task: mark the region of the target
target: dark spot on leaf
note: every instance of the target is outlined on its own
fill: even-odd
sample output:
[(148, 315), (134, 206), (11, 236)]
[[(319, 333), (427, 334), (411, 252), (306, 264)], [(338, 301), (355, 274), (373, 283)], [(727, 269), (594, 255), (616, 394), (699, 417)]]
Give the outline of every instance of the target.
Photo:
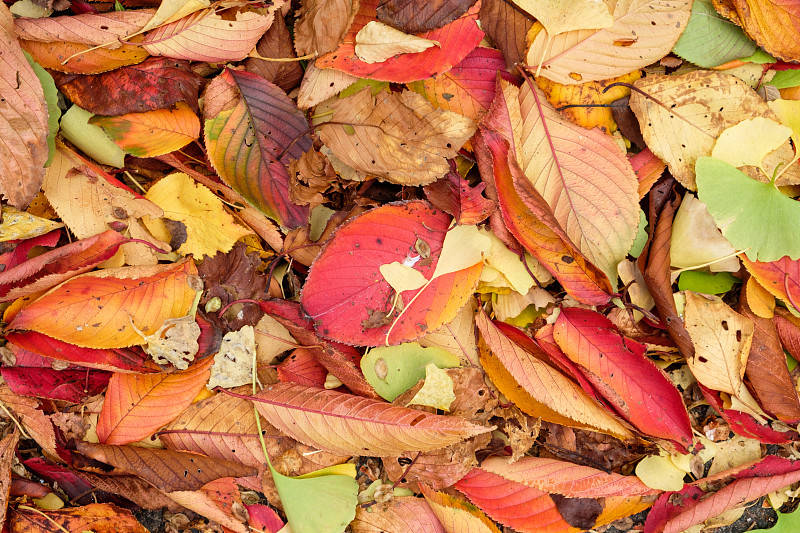
[(728, 331), (728, 324), (726, 320), (723, 320), (721, 323), (722, 328), (726, 331)]
[(574, 260), (571, 256), (565, 255), (561, 257), (561, 259), (562, 261), (567, 264), (570, 264), (575, 261)]

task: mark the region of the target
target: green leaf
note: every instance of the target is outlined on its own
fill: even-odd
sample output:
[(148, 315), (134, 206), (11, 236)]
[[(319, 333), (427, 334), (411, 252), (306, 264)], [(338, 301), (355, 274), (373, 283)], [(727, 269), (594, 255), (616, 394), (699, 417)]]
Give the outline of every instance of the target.
[(759, 48), (758, 47), (752, 55), (745, 57), (739, 59), (744, 62), (748, 62), (758, 64), (765, 64), (774, 63), (778, 60), (770, 54)]
[(32, 58), (27, 52), (22, 51), (39, 80), (42, 86), (48, 110), (48, 121), (49, 131), (47, 139), (49, 150), (49, 156), (45, 166), (50, 166), (55, 150), (55, 138), (58, 132), (61, 115), (61, 111), (58, 105), (58, 91), (51, 75)]
[(647, 225), (647, 218), (643, 211), (640, 208), (640, 215), (637, 229), (637, 233), (628, 254), (635, 258), (638, 258), (647, 242), (648, 238)]
[(715, 10), (711, 0), (695, 0), (692, 6), (692, 13), (685, 30), (673, 48), (673, 52), (683, 58), (705, 68), (714, 67), (745, 56), (750, 56), (757, 48), (754, 42), (748, 38), (741, 28), (723, 17)]
[(270, 464), (270, 470), (288, 521), (294, 533), (341, 533), (354, 518), (358, 492), (358, 484), (355, 480), (355, 464), (338, 465), (295, 477), (284, 476), (276, 471)]
[(690, 271), (686, 271), (680, 274), (678, 285), (680, 291), (688, 290), (708, 294), (722, 294), (730, 290), (735, 283), (742, 282), (726, 271), (716, 274), (712, 274), (704, 272)]
[(360, 363), (362, 371), (366, 379), (375, 389), (378, 394), (388, 401), (392, 401), (426, 376), (426, 365), (432, 363), (440, 368), (454, 368), (460, 365), (459, 357), (439, 347), (422, 347), (418, 342), (400, 344), (396, 346), (384, 346), (372, 349), (362, 358)]
[(796, 511), (789, 513), (777, 513), (778, 517), (778, 521), (772, 528), (766, 529), (751, 530), (751, 533), (795, 533), (800, 530), (800, 512)]
[(778, 71), (772, 79), (768, 83), (779, 89), (791, 88), (800, 85), (800, 69), (791, 69), (793, 70)]
[(771, 262), (788, 255), (792, 260), (800, 259), (800, 203), (783, 195), (773, 184), (760, 182), (752, 179), (728, 163), (709, 157), (700, 157), (695, 166), (699, 200), (705, 203), (717, 226), (735, 249), (747, 249), (746, 255), (753, 261)]
[(93, 114), (74, 104), (61, 118), (61, 129), (62, 135), (85, 153), (99, 163), (120, 168), (124, 167), (125, 152), (111, 140), (101, 127), (87, 123)]

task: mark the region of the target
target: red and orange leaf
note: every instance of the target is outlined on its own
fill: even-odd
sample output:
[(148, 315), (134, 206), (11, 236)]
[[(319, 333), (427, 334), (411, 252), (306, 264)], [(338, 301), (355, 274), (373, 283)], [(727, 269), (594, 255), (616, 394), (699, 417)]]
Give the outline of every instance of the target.
[(278, 383), (268, 387), (252, 398), (260, 414), (276, 427), (293, 438), (307, 445), (335, 453), (358, 455), (397, 456), (408, 450), (427, 451), (445, 447), (470, 437), (491, 431), (493, 427), (479, 426), (458, 417), (437, 415), (352, 395), (290, 383)]
[(83, 506), (43, 512), (29, 507), (15, 509), (8, 514), (7, 525), (11, 533), (32, 533), (50, 531), (65, 531), (69, 533), (81, 533), (88, 530), (94, 533), (148, 533), (147, 529), (141, 525), (130, 511), (105, 503), (96, 503)]
[(354, 533), (404, 533), (408, 532), (421, 533), (446, 533), (430, 506), (425, 500), (414, 497), (406, 496), (392, 498), (385, 506), (379, 505), (372, 509), (367, 509), (361, 506), (357, 506), (355, 519), (351, 524)]
[(455, 112), (477, 121), (487, 112), (495, 96), (497, 72), (505, 70), (505, 60), (497, 49), (478, 47), (468, 54), (463, 60), (448, 71), (440, 75), (409, 84), (409, 88), (421, 94), (436, 107)]
[(256, 474), (256, 469), (231, 462), (192, 453), (137, 446), (119, 446), (82, 442), (77, 443), (77, 452), (94, 460), (102, 462), (114, 467), (113, 474), (130, 474), (138, 476), (165, 492), (184, 490), (197, 490), (207, 483), (224, 477), (243, 477)]
[(243, 60), (253, 48), (272, 23), (274, 16), (272, 12), (267, 15), (257, 11), (243, 11), (235, 10), (219, 15), (215, 7), (195, 12), (171, 23), (161, 26), (148, 33), (142, 43), (144, 49), (152, 55), (195, 61), (203, 61), (213, 63)]
[(585, 393), (580, 386), (506, 336), (488, 317), (483, 311), (475, 318), (482, 337), (489, 349), (480, 351), (481, 365), (497, 388), (524, 412), (550, 422), (607, 433), (622, 439), (630, 439), (633, 435), (624, 425)]
[(427, 78), (447, 71), (460, 62), (478, 45), (484, 35), (477, 25), (477, 18), (480, 2), (472, 6), (464, 15), (441, 28), (420, 34), (422, 38), (436, 41), (441, 44), (418, 53), (403, 54), (378, 63), (366, 63), (360, 60), (355, 53), (356, 34), (369, 22), (376, 19), (376, 10), (379, 0), (363, 0), (346, 36), (337, 49), (315, 60), (315, 66), (319, 68), (334, 68), (359, 77), (399, 83), (406, 83)]
[(589, 467), (555, 459), (526, 456), (518, 461), (512, 463), (505, 458), (495, 456), (487, 459), (482, 463), (480, 469), (502, 477), (508, 480), (549, 493), (554, 493), (573, 498), (595, 498), (648, 496), (661, 493), (660, 491), (649, 488), (636, 476), (625, 476), (611, 472), (606, 472)]
[(0, 301), (12, 300), (47, 289), (73, 276), (87, 272), (116, 253), (120, 246), (129, 240), (118, 232), (112, 230), (108, 230), (95, 236), (73, 242), (44, 253), (14, 267), (3, 270), (0, 274)]
[(447, 533), (500, 533), (499, 529), (486, 515), (473, 505), (443, 492), (436, 492), (421, 483), (420, 489), (429, 505)]
[(173, 264), (144, 267), (126, 267), (84, 274), (68, 280), (22, 308), (9, 325), (9, 330), (27, 330), (36, 331), (68, 343), (91, 348), (120, 348), (143, 344), (144, 340), (135, 328), (147, 335), (156, 331), (166, 319), (185, 316), (194, 302), (196, 291), (190, 284), (197, 271), (193, 261), (189, 260)]
[(57, 87), (76, 105), (97, 115), (116, 116), (128, 113), (139, 113), (168, 107), (181, 101), (187, 103), (193, 110), (198, 111), (198, 94), (203, 78), (191, 70), (189, 62), (167, 58), (153, 57), (133, 66), (123, 67), (110, 72), (93, 76), (52, 72)]
[[(220, 525), (225, 533), (250, 533), (248, 527), (231, 513), (231, 505), (233, 501), (233, 495), (229, 492), (224, 492), (215, 486), (224, 481), (233, 486), (231, 490), (235, 491), (238, 497), (238, 489), (232, 478), (223, 478), (206, 485), (199, 491), (175, 491), (168, 494), (172, 499), (184, 507)], [(241, 497), (237, 503), (241, 506)]]
[(323, 388), (329, 371), (319, 363), (314, 355), (314, 350), (306, 348), (298, 348), (293, 351), (291, 355), (278, 365), (276, 369), (279, 380), (285, 382), (292, 382), (314, 387)]
[(99, 48), (88, 52), (90, 46), (83, 44), (68, 42), (49, 42), (29, 41), (20, 39), (20, 44), (23, 50), (29, 53), (38, 64), (45, 68), (67, 73), (84, 74), (96, 74), (106, 72), (117, 68), (140, 63), (150, 55), (139, 46), (125, 45), (115, 49)]
[(97, 424), (97, 434), (100, 441), (107, 444), (127, 444), (152, 435), (157, 429), (171, 421), (190, 405), (192, 401), (208, 381), (213, 358), (208, 357), (194, 363), (188, 370), (169, 373), (140, 374), (114, 374), (111, 379)]
[(131, 113), (119, 116), (95, 116), (90, 119), (90, 123), (100, 126), (115, 143), (128, 153), (136, 157), (153, 157), (163, 155), (182, 148), (200, 136), (200, 122), (197, 116), (185, 102), (179, 102), (172, 108), (158, 109), (141, 113)]
[(650, 189), (661, 176), (666, 168), (666, 164), (648, 149), (647, 147), (637, 154), (629, 158), (630, 162), (638, 181), (638, 190), (639, 198), (642, 199), (648, 193)]
[(204, 112), (205, 120), (204, 135), (210, 161), (224, 181), (255, 207), (284, 226), (292, 228), (306, 225), (308, 218), (308, 206), (298, 206), (289, 200), (289, 179), (287, 165), (291, 159), (299, 159), (311, 146), (311, 140), (307, 133), (308, 125), (306, 118), (280, 88), (256, 74), (226, 69), (209, 84), (205, 94)]
[(787, 306), (791, 306), (800, 313), (800, 260), (792, 260), (787, 256), (772, 262), (751, 261), (744, 253), (739, 255), (744, 265), (750, 273), (769, 293), (785, 302)]
[[(512, 234), (561, 284), (570, 295), (580, 302), (592, 305), (601, 305), (610, 301), (613, 290), (608, 277), (589, 261), (572, 243), (560, 227), (544, 201), (524, 176), (506, 142), (498, 133), (482, 130), (473, 139), (479, 168), (485, 182), (493, 184), (503, 219)], [(514, 182), (527, 187), (528, 206), (523, 202)], [(538, 197), (540, 209), (535, 213), (528, 207)]]
[(579, 529), (568, 524), (560, 514), (551, 496), (546, 492), (514, 482), (479, 468), (475, 468), (461, 480), (455, 484), (456, 488), (467, 496), (471, 501), (495, 520), (500, 523), (522, 533), (577, 533)]
[(102, 349), (84, 348), (63, 342), (34, 331), (25, 332), (8, 332), (5, 336), (9, 344), (7, 345), (19, 359), (21, 352), (28, 351), (43, 356), (87, 367), (124, 373), (128, 372), (145, 373), (159, 369), (146, 354), (139, 347), (112, 349)]
[(688, 414), (680, 393), (666, 375), (650, 360), (644, 356), (646, 349), (644, 345), (623, 337), (606, 317), (593, 311), (575, 308), (562, 308), (554, 328), (554, 339), (565, 354), (583, 369), (585, 377), (591, 381), (618, 412), (638, 429), (646, 434), (673, 441), (683, 450), (691, 444), (693, 436)]
[[(386, 343), (392, 345), (414, 340), (452, 320), (474, 291), (483, 263), (432, 279), (451, 220), (450, 216), (421, 200), (402, 204), (390, 204), (374, 209), (348, 221), (340, 226), (313, 263), (302, 293), (301, 302), (305, 311), (315, 322), (317, 330), (322, 336), (348, 344), (376, 346)], [(425, 278), (432, 281), (419, 289), (402, 291), (402, 312), (395, 316), (394, 290), (380, 273), (380, 267), (395, 262), (409, 264)], [(425, 261), (420, 251), (430, 256)]]

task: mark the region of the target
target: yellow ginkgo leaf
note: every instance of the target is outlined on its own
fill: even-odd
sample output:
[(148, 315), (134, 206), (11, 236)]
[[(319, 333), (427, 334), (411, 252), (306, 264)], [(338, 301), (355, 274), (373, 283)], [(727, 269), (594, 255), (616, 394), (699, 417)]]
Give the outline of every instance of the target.
[(515, 4), (534, 17), (540, 22), (551, 37), (564, 32), (585, 29), (598, 29), (612, 27), (614, 20), (605, 2), (601, 0), (514, 0)]
[(449, 411), (451, 403), (456, 399), (453, 389), (453, 381), (444, 369), (440, 368), (433, 363), (429, 363), (426, 367), (426, 375), (424, 383), (422, 387), (410, 401), (407, 405), (419, 405), (432, 407), (446, 411)]
[(792, 134), (792, 129), (771, 119), (763, 117), (756, 117), (751, 119), (747, 119), (722, 131), (712, 151), (712, 157), (722, 160), (736, 167), (741, 167), (746, 165), (760, 167), (765, 156), (785, 143)]
[(380, 272), (384, 278), (392, 287), (397, 293), (409, 290), (415, 290), (424, 286), (428, 281), (419, 271), (407, 265), (397, 262), (381, 265)]
[[(185, 240), (176, 250), (183, 255), (193, 254), (198, 257), (205, 255), (214, 256), (218, 251), (228, 252), (239, 238), (253, 232), (236, 224), (231, 216), (224, 211), (222, 202), (206, 187), (197, 183), (185, 173), (175, 173), (164, 178), (151, 187), (145, 197), (163, 209), (164, 213), (163, 219), (145, 219), (145, 226), (159, 238), (163, 236), (164, 219), (182, 223), (185, 227)], [(173, 242), (175, 244), (176, 233), (172, 232)]]
[(789, 100), (780, 99), (769, 102), (769, 106), (778, 116), (782, 124), (792, 129), (792, 138), (796, 146), (800, 144), (800, 100)]
[(367, 63), (376, 63), (384, 61), (396, 55), (406, 53), (417, 53), (433, 46), (439, 46), (439, 42), (408, 34), (378, 21), (369, 21), (356, 35), (355, 52), (359, 59)]

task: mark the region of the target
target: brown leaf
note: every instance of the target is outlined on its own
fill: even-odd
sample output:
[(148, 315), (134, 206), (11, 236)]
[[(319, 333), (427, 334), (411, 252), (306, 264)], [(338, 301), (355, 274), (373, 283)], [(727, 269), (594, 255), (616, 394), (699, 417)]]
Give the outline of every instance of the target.
[(533, 19), (527, 17), (513, 6), (504, 0), (482, 0), (479, 18), (482, 24), (482, 28), (502, 52), (508, 67), (512, 68), (517, 64), (523, 64), (526, 47), (526, 36), (533, 24)]
[[(247, 58), (245, 65), (246, 70), (259, 74), (288, 93), (299, 84), (304, 72), (298, 61), (267, 61), (256, 58)], [(288, 59), (296, 57), (291, 38), (285, 22), (282, 18), (278, 18), (261, 38), (256, 46), (256, 51), (259, 56), (272, 59)]]
[(175, 59), (154, 57), (147, 59), (139, 64), (120, 68), (107, 73), (94, 75), (66, 74), (55, 71), (51, 72), (58, 88), (76, 105), (97, 115), (116, 116), (134, 112), (144, 112), (168, 107), (180, 101), (186, 102), (195, 112), (199, 113), (198, 102), (198, 94), (203, 78), (189, 68), (189, 62)]
[(439, 28), (453, 21), (465, 13), (477, 0), (380, 0), (377, 9), (378, 20), (409, 34), (422, 33)]
[(0, 528), (3, 528), (6, 518), (11, 486), (11, 468), (17, 446), (19, 439), (19, 432), (15, 430), (0, 441)]
[(0, 401), (5, 408), (11, 411), (31, 439), (32, 437), (44, 451), (52, 456), (57, 456), (55, 434), (51, 421), (39, 408), (40, 404), (39, 400), (14, 394), (5, 383), (0, 388)]
[(359, 2), (351, 0), (304, 0), (297, 13), (298, 19), (294, 27), (295, 35), (295, 48), (299, 54), (304, 55), (315, 53), (320, 56), (332, 51), (338, 46), (349, 28), (358, 9)]
[(124, 497), (144, 509), (157, 510), (166, 508), (171, 512), (181, 512), (184, 508), (168, 497), (160, 490), (141, 478), (133, 475), (121, 475), (115, 476), (99, 475), (89, 472), (81, 472), (80, 476), (90, 483), (94, 488)]
[[(405, 185), (426, 185), (442, 177), (450, 170), (446, 158), (452, 158), (475, 131), (475, 127), (471, 120), (455, 113), (436, 109), (420, 95), (411, 91), (396, 93), (381, 92), (373, 98), (369, 90), (363, 90), (354, 95), (334, 101), (327, 106), (318, 106), (316, 114), (332, 111), (331, 120), (337, 124), (324, 124), (319, 127), (320, 137), (339, 159), (357, 170), (380, 177), (390, 182)], [(347, 128), (338, 123), (351, 124)]]
[(4, 64), (0, 78), (0, 135), (3, 139), (0, 149), (0, 191), (12, 205), (20, 209), (25, 209), (38, 191), (44, 178), (44, 166), (48, 158), (48, 112), (41, 83), (22, 52), (15, 33), (12, 15), (5, 4), (0, 9), (0, 53), (3, 57)]
[(642, 273), (649, 291), (653, 297), (662, 322), (666, 327), (678, 348), (687, 359), (694, 356), (694, 348), (690, 336), (677, 312), (673, 296), (670, 278), (670, 247), (672, 220), (680, 202), (680, 197), (670, 201), (675, 180), (671, 178), (658, 183), (651, 189), (648, 219), (650, 223), (650, 236), (644, 250), (638, 259), (638, 266)]
[(355, 519), (351, 524), (354, 533), (404, 533), (412, 531), (416, 533), (446, 533), (444, 529), (425, 500), (413, 497), (400, 497), (392, 499), (385, 504), (379, 504), (368, 509), (361, 506), (357, 506)]
[(789, 374), (785, 356), (774, 320), (759, 317), (750, 309), (747, 291), (741, 291), (739, 310), (742, 314), (752, 320), (754, 327), (753, 338), (748, 357), (745, 375), (751, 386), (759, 405), (766, 411), (787, 423), (796, 423), (800, 417), (800, 402), (792, 379)]
[(90, 13), (41, 18), (19, 18), (14, 21), (18, 37), (25, 40), (47, 43), (57, 43), (62, 44), (66, 42), (96, 46), (106, 44), (108, 49), (115, 49), (121, 46), (120, 39), (133, 34), (142, 28), (153, 16), (155, 10), (147, 9), (140, 10), (112, 11), (104, 13)]
[(449, 172), (442, 178), (424, 188), (426, 196), (433, 205), (452, 215), (458, 224), (478, 224), (487, 218), (496, 208), (495, 204), (484, 197), (482, 193), (486, 186), (483, 182), (472, 188), (468, 181), (455, 172)]
[(113, 474), (129, 474), (138, 476), (167, 492), (179, 490), (197, 490), (206, 483), (222, 477), (241, 477), (255, 474), (255, 469), (232, 462), (187, 452), (128, 446), (116, 446), (80, 442), (76, 444), (78, 452), (95, 460), (114, 466)]

